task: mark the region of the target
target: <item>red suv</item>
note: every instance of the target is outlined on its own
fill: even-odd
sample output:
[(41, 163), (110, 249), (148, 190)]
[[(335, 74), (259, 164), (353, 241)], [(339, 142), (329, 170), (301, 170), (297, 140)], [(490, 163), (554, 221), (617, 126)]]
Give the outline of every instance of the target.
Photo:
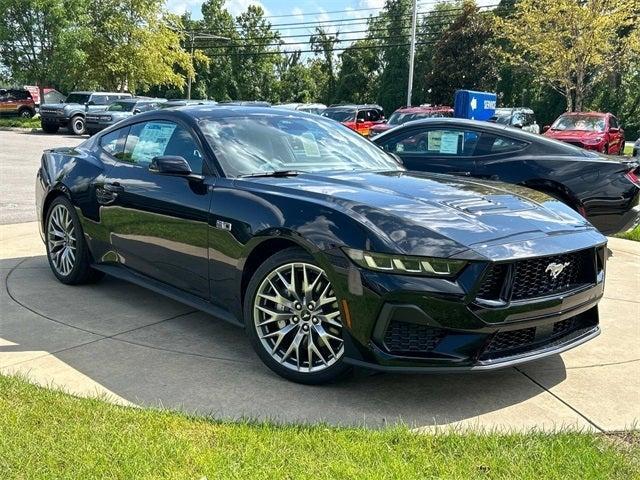
[(369, 137), (372, 138), (390, 129), (411, 121), (426, 118), (452, 117), (454, 112), (453, 108), (446, 106), (439, 106), (424, 105), (413, 107), (402, 107), (393, 112), (388, 121), (374, 126), (370, 130)]
[(370, 129), (374, 126), (384, 122), (384, 115), (382, 107), (375, 105), (332, 105), (323, 111), (321, 115), (330, 118), (339, 122), (364, 136), (368, 136)]
[(36, 112), (36, 106), (31, 95), (27, 90), (21, 89), (0, 89), (0, 115), (17, 115), (21, 117), (29, 118), (34, 116)]
[(562, 114), (550, 127), (545, 126), (543, 130), (545, 136), (591, 150), (607, 154), (623, 154), (625, 142), (624, 131), (615, 116), (610, 113), (590, 112), (575, 112)]

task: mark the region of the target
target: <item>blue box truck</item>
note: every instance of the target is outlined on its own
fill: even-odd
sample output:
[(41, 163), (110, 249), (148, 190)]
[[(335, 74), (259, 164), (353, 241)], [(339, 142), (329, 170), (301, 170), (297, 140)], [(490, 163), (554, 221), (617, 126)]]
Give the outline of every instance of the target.
[(495, 113), (497, 98), (496, 93), (465, 90), (456, 90), (454, 100), (454, 117), (461, 118), (488, 121)]

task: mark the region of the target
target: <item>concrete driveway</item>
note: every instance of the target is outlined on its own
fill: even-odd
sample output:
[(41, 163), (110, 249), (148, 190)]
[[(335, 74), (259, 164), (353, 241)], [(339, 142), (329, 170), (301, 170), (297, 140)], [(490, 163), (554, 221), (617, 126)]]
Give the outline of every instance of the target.
[(70, 287), (57, 283), (49, 269), (35, 223), (0, 226), (0, 273), (2, 277), (0, 333), (0, 373), (21, 373), (42, 384), (61, 386), (78, 395), (105, 394), (115, 402), (166, 407), (229, 419), (246, 418), (284, 422), (327, 422), (331, 424), (378, 426), (403, 422), (420, 429), (447, 425), (509, 429), (552, 429), (564, 426), (609, 432), (637, 425), (640, 412), (640, 244), (611, 238), (613, 254), (609, 266), (605, 298), (601, 304), (602, 336), (576, 349), (526, 366), (491, 373), (446, 375), (418, 375), (360, 374), (334, 385), (315, 387), (297, 385), (278, 378), (260, 363), (241, 330), (200, 312), (137, 287), (109, 278), (93, 286)]

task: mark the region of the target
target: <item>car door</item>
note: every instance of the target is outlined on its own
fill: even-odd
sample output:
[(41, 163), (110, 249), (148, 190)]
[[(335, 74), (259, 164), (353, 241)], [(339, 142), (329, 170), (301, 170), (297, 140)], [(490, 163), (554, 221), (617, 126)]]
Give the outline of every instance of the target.
[(611, 115), (608, 120), (609, 124), (608, 127), (609, 139), (608, 152), (612, 154), (620, 153), (621, 149), (624, 150), (624, 137), (617, 119), (615, 116)]
[(384, 150), (399, 155), (406, 168), (410, 170), (443, 173), (467, 176), (471, 176), (475, 168), (474, 153), (480, 137), (480, 133), (474, 130), (450, 126), (434, 126), (425, 127), (415, 127), (402, 130), (394, 135), (385, 137), (384, 141), (378, 142)]
[(154, 157), (165, 155), (180, 156), (186, 159), (194, 173), (201, 174), (208, 172), (201, 144), (186, 125), (166, 120), (150, 120), (131, 125), (128, 131), (123, 154), (115, 161), (97, 190), (97, 196), (101, 205), (101, 220), (109, 233), (111, 243), (120, 263), (132, 270), (204, 298), (209, 298), (208, 275), (208, 218), (210, 203), (210, 194), (206, 181), (151, 172), (148, 167)]

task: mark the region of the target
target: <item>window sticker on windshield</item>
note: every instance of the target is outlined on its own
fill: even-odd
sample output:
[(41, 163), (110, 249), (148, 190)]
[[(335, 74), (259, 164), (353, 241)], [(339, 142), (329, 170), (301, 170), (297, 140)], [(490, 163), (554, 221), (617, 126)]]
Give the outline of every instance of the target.
[(138, 141), (133, 150), (131, 157), (134, 162), (150, 162), (153, 158), (164, 154), (168, 143), (177, 125), (172, 123), (148, 123), (143, 128)]
[(301, 136), (303, 146), (305, 153), (308, 157), (320, 157), (320, 151), (316, 140), (314, 135), (310, 132), (304, 132)]
[(439, 152), (447, 154), (458, 154), (458, 145), (460, 134), (453, 132), (442, 132)]

